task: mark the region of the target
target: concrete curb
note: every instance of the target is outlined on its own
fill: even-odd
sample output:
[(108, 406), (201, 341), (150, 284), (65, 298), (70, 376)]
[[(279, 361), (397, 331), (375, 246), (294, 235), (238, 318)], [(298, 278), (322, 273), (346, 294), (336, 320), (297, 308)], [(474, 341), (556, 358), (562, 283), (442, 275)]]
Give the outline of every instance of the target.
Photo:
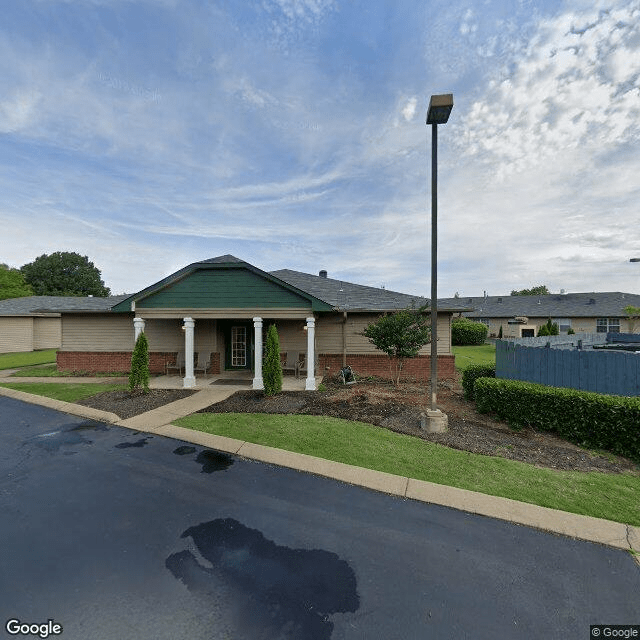
[(640, 553), (640, 528), (612, 521), (561, 511), (504, 498), (381, 472), (323, 459), (184, 428), (169, 423), (180, 415), (186, 415), (211, 404), (212, 393), (206, 391), (175, 402), (164, 412), (157, 409), (128, 420), (121, 420), (117, 415), (74, 404), (0, 387), (0, 394), (67, 413), (135, 430), (172, 438), (250, 459), (306, 472), (400, 497), (443, 506), (498, 519), (577, 539)]

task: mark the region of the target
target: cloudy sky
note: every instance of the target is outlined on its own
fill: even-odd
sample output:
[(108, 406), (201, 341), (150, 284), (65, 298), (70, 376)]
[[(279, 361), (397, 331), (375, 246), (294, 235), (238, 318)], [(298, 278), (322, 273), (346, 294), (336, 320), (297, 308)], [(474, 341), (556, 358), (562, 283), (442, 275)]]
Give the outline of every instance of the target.
[(45, 253), (71, 250), (90, 257), (114, 294), (137, 291), (191, 262), (230, 253), (266, 270), (288, 268), (313, 273), (326, 268), (330, 277), (422, 295), (430, 292), (430, 131), (424, 119), (430, 95), (453, 92), (455, 104), (449, 123), (439, 128), (439, 296), (496, 294), (544, 283), (553, 291), (640, 291), (640, 264), (629, 264), (629, 257), (640, 257), (640, 0), (33, 0), (3, 3), (0, 41), (0, 261), (18, 267)]

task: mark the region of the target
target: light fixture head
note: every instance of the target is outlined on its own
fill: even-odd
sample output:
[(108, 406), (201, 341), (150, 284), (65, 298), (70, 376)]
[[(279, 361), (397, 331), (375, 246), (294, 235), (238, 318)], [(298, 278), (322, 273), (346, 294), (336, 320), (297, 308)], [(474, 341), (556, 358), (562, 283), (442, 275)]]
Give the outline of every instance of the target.
[(443, 124), (447, 122), (453, 106), (453, 94), (442, 94), (440, 95), (433, 95), (431, 96), (427, 115), (426, 124)]

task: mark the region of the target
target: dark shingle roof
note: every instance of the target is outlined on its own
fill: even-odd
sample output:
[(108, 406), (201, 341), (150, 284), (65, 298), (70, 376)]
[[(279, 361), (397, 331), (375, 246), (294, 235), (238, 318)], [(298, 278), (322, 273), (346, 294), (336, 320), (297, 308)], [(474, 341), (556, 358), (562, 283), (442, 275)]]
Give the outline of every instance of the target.
[[(368, 286), (361, 285), (286, 269), (269, 272), (277, 278), (322, 300), (340, 310), (351, 311), (388, 311), (402, 309), (415, 306), (429, 305), (429, 300), (425, 298)], [(452, 302), (448, 301), (443, 305), (439, 300), (439, 310), (446, 311), (461, 310), (469, 308), (459, 299)]]
[(114, 305), (128, 297), (127, 295), (98, 297), (44, 296), (33, 296), (9, 299), (0, 301), (0, 316), (9, 316), (67, 312), (98, 311), (96, 312), (107, 311)]
[(537, 296), (510, 296), (464, 297), (449, 299), (445, 302), (456, 301), (460, 304), (475, 309), (463, 315), (473, 318), (512, 318), (517, 316), (562, 318), (567, 317), (625, 317), (623, 310), (627, 305), (640, 306), (640, 295), (618, 292), (593, 293), (578, 293), (556, 294)]

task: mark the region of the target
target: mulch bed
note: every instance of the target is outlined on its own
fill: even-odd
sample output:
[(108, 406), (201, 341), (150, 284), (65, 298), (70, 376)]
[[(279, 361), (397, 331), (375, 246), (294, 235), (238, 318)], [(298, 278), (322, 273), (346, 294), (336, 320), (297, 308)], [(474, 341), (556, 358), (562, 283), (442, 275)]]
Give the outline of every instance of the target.
[[(365, 422), (456, 449), (516, 460), (543, 467), (562, 470), (640, 473), (640, 466), (626, 459), (609, 454), (600, 455), (584, 450), (548, 433), (529, 429), (514, 431), (504, 424), (477, 413), (474, 404), (464, 400), (459, 382), (451, 383), (443, 382), (438, 391), (438, 405), (448, 417), (448, 432), (441, 434), (430, 434), (420, 428), (420, 413), (426, 410), (429, 400), (428, 387), (406, 383), (397, 387), (382, 381), (365, 381), (346, 387), (336, 382), (324, 381), (325, 391), (290, 391), (267, 397), (261, 392), (249, 390), (236, 392), (226, 400), (208, 407), (200, 412), (219, 413), (234, 412), (321, 415)], [(148, 394), (131, 395), (126, 391), (105, 392), (84, 400), (81, 404), (113, 412), (123, 418), (131, 417), (191, 394), (191, 390), (153, 390)]]
[(120, 390), (103, 392), (76, 402), (78, 404), (113, 413), (124, 419), (130, 418), (191, 395), (195, 391), (182, 389), (175, 390), (153, 389), (146, 394), (139, 391), (132, 394), (127, 390)]

